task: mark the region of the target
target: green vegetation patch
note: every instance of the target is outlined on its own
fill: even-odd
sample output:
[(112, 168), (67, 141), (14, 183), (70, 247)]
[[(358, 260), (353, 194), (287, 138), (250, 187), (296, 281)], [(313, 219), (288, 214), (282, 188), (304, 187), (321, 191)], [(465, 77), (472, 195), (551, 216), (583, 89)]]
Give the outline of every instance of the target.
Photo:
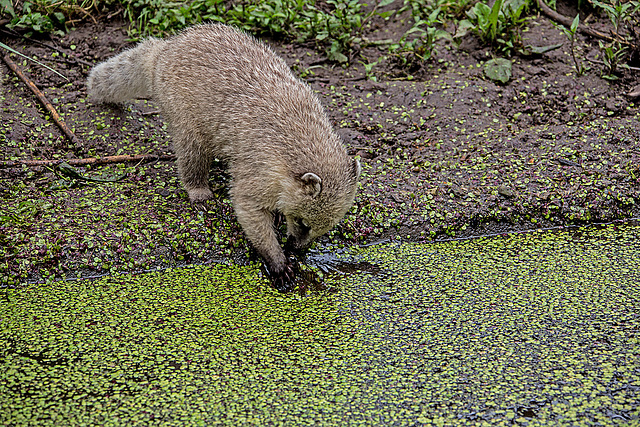
[(377, 273), (361, 271), (332, 275), (327, 279), (338, 291), (283, 295), (271, 290), (255, 266), (239, 267), (223, 265), (177, 269), (134, 276), (115, 276), (93, 281), (58, 282), (1, 290), (0, 304), (0, 425), (131, 425), (136, 423), (171, 425), (457, 425), (566, 425), (621, 424), (640, 421), (640, 339), (638, 332), (640, 307), (638, 226), (611, 227), (524, 234), (465, 241), (368, 247), (350, 255), (377, 265)]

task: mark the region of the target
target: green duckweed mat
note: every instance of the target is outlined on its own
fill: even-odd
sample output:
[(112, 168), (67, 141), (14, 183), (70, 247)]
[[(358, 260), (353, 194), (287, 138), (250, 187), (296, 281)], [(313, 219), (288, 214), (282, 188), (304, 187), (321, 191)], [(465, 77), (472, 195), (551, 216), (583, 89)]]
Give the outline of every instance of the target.
[(640, 425), (640, 226), (612, 226), (557, 232), (542, 232), (429, 244), (392, 244), (355, 250), (348, 258), (371, 262), (376, 268), (328, 275), (327, 281), (335, 290), (285, 295), (271, 290), (257, 268), (219, 265), (175, 269), (154, 273), (0, 289), (0, 425), (233, 425), (341, 426), (346, 425)]

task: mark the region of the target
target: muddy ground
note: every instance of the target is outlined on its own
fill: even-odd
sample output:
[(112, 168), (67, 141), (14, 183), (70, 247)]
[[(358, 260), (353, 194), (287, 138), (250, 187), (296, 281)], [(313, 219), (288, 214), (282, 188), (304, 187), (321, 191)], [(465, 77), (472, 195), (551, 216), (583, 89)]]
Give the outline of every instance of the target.
[[(283, 40), (268, 40), (298, 74), (317, 91), (352, 155), (359, 155), (363, 164), (363, 178), (355, 206), (342, 223), (319, 243), (318, 249), (396, 239), (427, 240), (623, 219), (638, 216), (640, 196), (640, 116), (637, 99), (627, 96), (639, 83), (637, 70), (628, 71), (614, 83), (601, 78), (601, 66), (597, 61), (597, 41), (579, 36), (578, 53), (591, 70), (577, 77), (565, 36), (543, 16), (533, 16), (524, 32), (525, 43), (537, 46), (565, 43), (561, 48), (536, 57), (514, 57), (513, 78), (506, 84), (498, 84), (485, 77), (482, 64), (493, 56), (491, 49), (483, 46), (471, 34), (464, 38), (459, 48), (448, 42), (439, 43), (432, 61), (402, 68), (384, 48), (366, 47), (357, 52), (348, 68), (326, 60), (325, 54), (311, 46)], [(86, 22), (64, 36), (34, 41), (4, 35), (1, 41), (44, 62), (67, 77), (68, 81), (41, 67), (11, 56), (49, 99), (79, 139), (74, 144), (65, 137), (23, 83), (1, 62), (0, 160), (6, 164), (0, 170), (0, 284), (150, 269), (164, 266), (217, 261), (254, 259), (235, 219), (225, 186), (227, 178), (218, 166), (210, 179), (217, 197), (203, 206), (191, 206), (177, 179), (175, 163), (169, 160), (77, 168), (86, 177), (122, 178), (115, 182), (100, 183), (71, 179), (48, 167), (5, 166), (9, 162), (27, 159), (69, 159), (131, 154), (172, 154), (172, 147), (162, 118), (151, 101), (137, 101), (118, 107), (86, 103), (85, 79), (92, 63), (107, 59), (128, 46), (125, 22), (99, 20), (95, 23)], [(374, 20), (364, 35), (370, 40), (399, 39), (408, 25)], [(576, 12), (561, 6), (560, 11), (571, 17)], [(363, 64), (377, 63), (368, 75)]]

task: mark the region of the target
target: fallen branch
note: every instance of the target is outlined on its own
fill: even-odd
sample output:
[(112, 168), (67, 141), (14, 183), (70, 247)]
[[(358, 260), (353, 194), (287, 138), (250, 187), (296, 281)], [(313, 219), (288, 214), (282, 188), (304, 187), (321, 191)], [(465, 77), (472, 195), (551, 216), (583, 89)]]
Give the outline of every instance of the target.
[(29, 88), (36, 96), (40, 102), (47, 110), (51, 115), (54, 121), (62, 131), (73, 144), (78, 144), (79, 142), (77, 138), (64, 122), (61, 117), (50, 102), (47, 99), (43, 93), (37, 87), (34, 82), (29, 79), (10, 58), (8, 54), (5, 54), (2, 58), (7, 65)]
[(111, 20), (111, 19), (122, 12), (123, 12), (124, 9), (120, 8), (114, 12), (110, 13), (106, 18), (107, 21)]
[(121, 163), (134, 162), (156, 161), (163, 160), (174, 160), (176, 156), (167, 154), (158, 155), (148, 154), (144, 154), (140, 155), (125, 155), (109, 156), (98, 158), (70, 159), (48, 160), (28, 160), (8, 161), (0, 162), (0, 169), (24, 166), (32, 167), (39, 166), (55, 166), (65, 162), (73, 166), (100, 165)]
[[(538, 6), (545, 15), (552, 20), (561, 24), (568, 28), (571, 27), (573, 19), (565, 16), (552, 9), (546, 4), (544, 0), (537, 0)], [(615, 41), (636, 48), (638, 47), (619, 37), (615, 38), (593, 29), (581, 23), (578, 26), (578, 31), (585, 35), (597, 38), (611, 42)]]

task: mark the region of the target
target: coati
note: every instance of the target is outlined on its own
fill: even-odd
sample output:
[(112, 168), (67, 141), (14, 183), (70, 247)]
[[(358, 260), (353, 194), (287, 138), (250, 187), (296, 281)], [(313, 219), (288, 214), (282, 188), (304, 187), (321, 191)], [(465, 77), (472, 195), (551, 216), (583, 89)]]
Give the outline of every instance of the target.
[(150, 98), (157, 104), (168, 123), (177, 159), (179, 176), (192, 202), (203, 201), (213, 196), (208, 184), (209, 169), (214, 158), (224, 161), (231, 177), (230, 195), (238, 220), (251, 243), (263, 258), (275, 287), (282, 291), (290, 290), (294, 276), (292, 267), (277, 239), (274, 227), (274, 214), (279, 211), (287, 220), (287, 245), (300, 250), (336, 225), (353, 204), (360, 171), (360, 162), (349, 157), (341, 140), (332, 127), (318, 99), (309, 87), (294, 76), (287, 65), (265, 44), (237, 29), (221, 24), (207, 24), (192, 27), (166, 40), (151, 38), (94, 67), (90, 72), (87, 82), (89, 101), (93, 103), (118, 103), (136, 98)]

